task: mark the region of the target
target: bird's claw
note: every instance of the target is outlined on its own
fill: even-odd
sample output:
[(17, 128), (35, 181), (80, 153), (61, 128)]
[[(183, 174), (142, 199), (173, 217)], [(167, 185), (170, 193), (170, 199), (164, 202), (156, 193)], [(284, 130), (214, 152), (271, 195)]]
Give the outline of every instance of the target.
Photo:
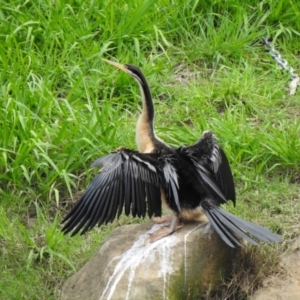
[(177, 225), (175, 229), (173, 230), (169, 227), (163, 227), (154, 232), (150, 235), (150, 242), (152, 243), (169, 235), (183, 227), (183, 225)]
[(172, 220), (172, 216), (163, 216), (159, 217), (153, 217), (152, 220), (155, 224), (157, 224), (170, 223)]

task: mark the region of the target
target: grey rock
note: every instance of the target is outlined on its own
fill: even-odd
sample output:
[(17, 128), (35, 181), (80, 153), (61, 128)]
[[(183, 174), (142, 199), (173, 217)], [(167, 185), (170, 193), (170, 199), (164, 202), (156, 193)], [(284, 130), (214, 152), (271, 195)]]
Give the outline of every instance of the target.
[(65, 282), (62, 291), (62, 300), (79, 299), (94, 300), (114, 300), (169, 299), (173, 300), (192, 299), (199, 299), (200, 295), (205, 295), (208, 291), (217, 290), (221, 284), (223, 275), (231, 268), (231, 263), (238, 250), (228, 247), (215, 232), (211, 232), (209, 224), (188, 224), (178, 231), (171, 235), (153, 243), (149, 243), (149, 234), (161, 226), (150, 223), (139, 225), (129, 225), (117, 228), (110, 234), (89, 262)]
[(286, 252), (281, 255), (280, 260), (280, 267), (282, 268), (283, 272), (270, 277), (265, 279), (263, 283), (263, 287), (256, 291), (250, 300), (271, 300), (275, 299), (280, 300), (300, 300), (300, 236), (293, 242), (293, 245)]

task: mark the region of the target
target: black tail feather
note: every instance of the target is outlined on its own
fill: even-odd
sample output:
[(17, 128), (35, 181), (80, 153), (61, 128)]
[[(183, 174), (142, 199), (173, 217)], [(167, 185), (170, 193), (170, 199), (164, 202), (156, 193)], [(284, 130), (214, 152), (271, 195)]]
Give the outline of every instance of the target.
[(250, 243), (257, 246), (258, 244), (258, 242), (251, 238), (248, 233), (244, 231), (229, 219), (221, 213), (220, 213), (216, 208), (214, 212), (216, 216), (217, 215), (221, 222), (223, 226), (223, 224), (231, 230), (231, 232), (234, 232), (239, 236), (243, 238), (249, 242)]
[(226, 244), (233, 248), (237, 245), (242, 247), (242, 245), (235, 236), (229, 229), (224, 226), (223, 227), (222, 221), (219, 220), (215, 214), (210, 211), (207, 211), (207, 214), (206, 214), (209, 220), (213, 227)]
[(250, 243), (254, 245), (258, 245), (257, 241), (272, 242), (279, 242), (281, 239), (279, 235), (273, 233), (267, 228), (257, 224), (252, 223), (246, 220), (242, 219), (227, 212), (223, 210), (217, 206), (211, 205), (205, 205), (203, 209), (212, 226), (227, 245), (234, 248), (237, 247), (243, 247), (243, 246), (237, 237), (243, 238)]

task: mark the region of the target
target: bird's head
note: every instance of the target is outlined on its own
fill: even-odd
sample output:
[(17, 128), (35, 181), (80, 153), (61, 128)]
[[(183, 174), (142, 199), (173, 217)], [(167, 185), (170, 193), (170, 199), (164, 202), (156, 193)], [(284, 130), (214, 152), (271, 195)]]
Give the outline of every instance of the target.
[(127, 64), (122, 64), (115, 62), (102, 58), (103, 61), (116, 67), (123, 71), (135, 79), (139, 84), (144, 85), (145, 79), (143, 74), (141, 70), (137, 67), (133, 65)]

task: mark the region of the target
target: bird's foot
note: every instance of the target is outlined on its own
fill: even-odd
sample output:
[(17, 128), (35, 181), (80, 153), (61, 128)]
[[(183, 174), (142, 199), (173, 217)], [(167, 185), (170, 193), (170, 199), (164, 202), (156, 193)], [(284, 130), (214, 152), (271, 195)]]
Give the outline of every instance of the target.
[(169, 235), (181, 228), (184, 226), (182, 225), (178, 225), (173, 229), (170, 227), (163, 227), (152, 233), (150, 237), (150, 242), (152, 243)]
[(172, 220), (172, 216), (166, 215), (167, 216), (157, 217), (153, 217), (152, 219), (155, 224), (157, 224), (170, 223)]
[[(183, 227), (183, 225), (179, 225), (179, 219), (175, 214), (172, 218), (171, 216), (171, 223), (170, 227), (163, 227), (152, 233), (150, 237), (150, 241), (151, 243), (156, 241), (162, 238), (171, 234), (177, 230)], [(164, 216), (161, 218), (165, 220), (167, 216)], [(162, 219), (160, 218), (159, 218), (160, 220)]]

